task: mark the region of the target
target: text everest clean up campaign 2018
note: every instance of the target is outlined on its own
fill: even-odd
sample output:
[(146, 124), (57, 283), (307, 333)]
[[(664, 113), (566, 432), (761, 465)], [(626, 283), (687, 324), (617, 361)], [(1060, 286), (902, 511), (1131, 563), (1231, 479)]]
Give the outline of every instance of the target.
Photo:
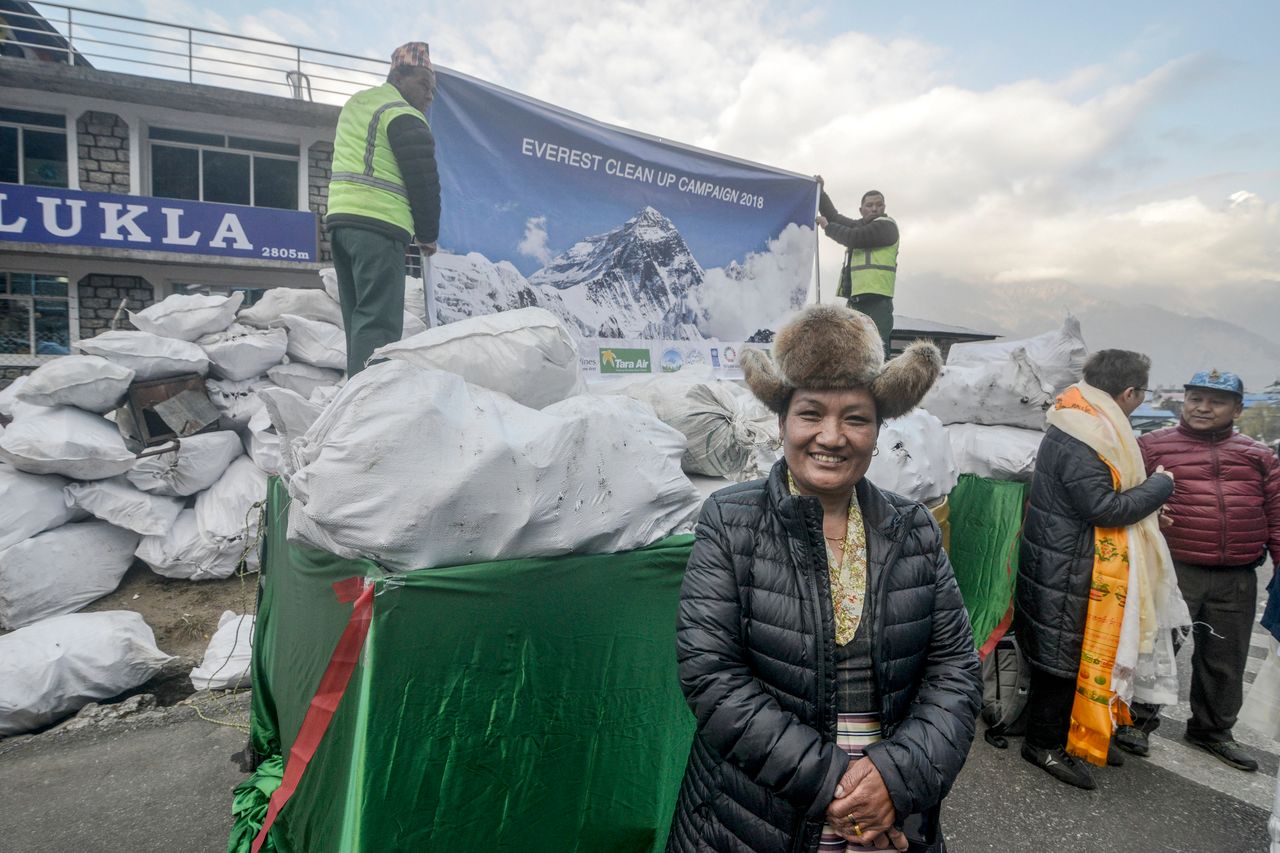
[(679, 191), (758, 209), (764, 209), (764, 198), (760, 195), (743, 191), (709, 181), (678, 174), (652, 166), (634, 163), (575, 148), (524, 137), (520, 152), (525, 156), (595, 172), (601, 171), (611, 176), (653, 184), (661, 188), (674, 187)]

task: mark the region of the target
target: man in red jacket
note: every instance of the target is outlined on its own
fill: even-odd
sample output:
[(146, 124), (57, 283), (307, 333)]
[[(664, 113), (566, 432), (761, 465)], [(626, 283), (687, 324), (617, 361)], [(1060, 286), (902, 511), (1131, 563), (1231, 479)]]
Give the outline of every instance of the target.
[[(1234, 420), (1242, 413), (1243, 383), (1236, 374), (1214, 371), (1197, 373), (1187, 385), (1180, 424), (1142, 436), (1139, 441), (1149, 473), (1159, 465), (1175, 474), (1176, 488), (1165, 508), (1164, 534), (1174, 559), (1179, 585), (1195, 625), (1190, 702), (1192, 715), (1184, 739), (1231, 766), (1246, 771), (1256, 770), (1259, 763), (1231, 738), (1243, 696), (1243, 678), (1257, 602), (1257, 569), (1269, 552), (1274, 563), (1280, 566), (1280, 463), (1267, 445), (1234, 431)], [(1158, 707), (1134, 703), (1135, 725), (1117, 730), (1116, 744), (1141, 756), (1149, 752), (1148, 735), (1158, 724)]]

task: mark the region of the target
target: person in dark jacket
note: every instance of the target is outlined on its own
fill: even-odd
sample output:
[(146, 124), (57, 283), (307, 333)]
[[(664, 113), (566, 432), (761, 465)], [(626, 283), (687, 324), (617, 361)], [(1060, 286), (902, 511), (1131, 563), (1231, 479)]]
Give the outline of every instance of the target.
[(405, 263), (405, 248), (412, 239), (427, 256), (436, 252), (440, 221), (440, 188), (434, 140), (425, 115), (434, 97), (435, 78), (426, 42), (410, 42), (394, 50), (386, 84), (354, 94), (343, 108), (337, 126), (325, 222), (329, 230), (346, 337), (349, 376), (360, 371), (375, 348), (399, 340), (403, 332)]
[[(1095, 528), (1127, 527), (1156, 512), (1174, 490), (1173, 477), (1162, 470), (1124, 492), (1116, 487), (1111, 468), (1091, 446), (1055, 426), (1048, 427), (1038, 451), (1024, 527), (1015, 597), (1015, 632), (1021, 648), (1032, 666), (1023, 757), (1059, 780), (1088, 790), (1097, 787), (1090, 771), (1066, 749), (1079, 672), (1095, 558)], [(1126, 419), (1144, 400), (1151, 361), (1143, 354), (1121, 350), (1101, 350), (1091, 355), (1084, 366), (1084, 382), (1110, 396)], [(1118, 751), (1112, 748), (1107, 757), (1108, 764), (1123, 763)]]
[[(1235, 373), (1212, 371), (1199, 372), (1186, 384), (1180, 424), (1144, 435), (1139, 441), (1148, 469), (1163, 466), (1175, 474), (1178, 486), (1166, 507), (1168, 522), (1163, 531), (1194, 626), (1194, 646), (1190, 695), (1191, 716), (1183, 737), (1238, 770), (1256, 771), (1259, 762), (1232, 739), (1232, 730), (1243, 701), (1243, 680), (1257, 602), (1257, 568), (1268, 554), (1280, 566), (1280, 463), (1267, 445), (1234, 431), (1234, 422), (1243, 411), (1243, 383)], [(1159, 706), (1134, 704), (1134, 726), (1118, 730), (1115, 742), (1132, 753), (1144, 755), (1149, 751), (1148, 734), (1159, 725)]]
[(960, 771), (973, 738), (981, 687), (971, 627), (935, 521), (921, 504), (877, 488), (865, 478), (881, 420), (905, 414), (920, 400), (942, 368), (936, 346), (918, 342), (886, 367), (874, 325), (863, 315), (840, 306), (813, 306), (782, 328), (775, 343), (776, 367), (762, 351), (748, 350), (741, 362), (751, 390), (779, 416), (785, 454), (766, 479), (719, 490), (704, 504), (680, 597), (677, 646), (681, 685), (698, 723), (667, 845), (668, 851), (753, 851), (757, 853), (850, 849), (944, 850), (939, 823), (940, 804)]
[[(824, 188), (820, 195), (818, 223), (827, 236), (847, 249), (836, 296), (847, 299), (848, 307), (865, 314), (874, 321), (883, 344), (886, 360), (890, 354), (893, 325), (893, 307), (899, 246), (899, 230), (895, 220), (887, 215), (884, 194), (877, 190), (869, 190), (861, 197), (858, 219), (840, 214)], [(814, 176), (821, 186), (823, 182), (822, 176)]]

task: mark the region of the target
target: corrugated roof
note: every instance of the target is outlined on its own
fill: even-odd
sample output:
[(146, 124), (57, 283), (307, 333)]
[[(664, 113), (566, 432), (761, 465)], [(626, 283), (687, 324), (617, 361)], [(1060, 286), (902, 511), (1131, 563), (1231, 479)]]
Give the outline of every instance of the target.
[(898, 314), (894, 314), (894, 332), (938, 333), (956, 335), (967, 335), (993, 338), (1000, 337), (999, 333), (989, 332)]

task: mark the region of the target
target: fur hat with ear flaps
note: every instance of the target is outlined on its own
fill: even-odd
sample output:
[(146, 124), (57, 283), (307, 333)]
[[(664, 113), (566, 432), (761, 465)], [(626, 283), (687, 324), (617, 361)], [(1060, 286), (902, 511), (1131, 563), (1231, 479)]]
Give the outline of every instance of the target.
[(740, 361), (748, 387), (770, 409), (782, 415), (792, 392), (798, 389), (821, 390), (846, 390), (866, 386), (876, 401), (878, 417), (886, 420), (906, 414), (921, 401), (941, 372), (943, 359), (935, 344), (919, 340), (885, 364), (881, 339), (873, 322), (866, 315), (842, 306), (814, 305), (801, 311), (779, 331), (774, 343), (772, 361), (764, 351), (746, 350)]

